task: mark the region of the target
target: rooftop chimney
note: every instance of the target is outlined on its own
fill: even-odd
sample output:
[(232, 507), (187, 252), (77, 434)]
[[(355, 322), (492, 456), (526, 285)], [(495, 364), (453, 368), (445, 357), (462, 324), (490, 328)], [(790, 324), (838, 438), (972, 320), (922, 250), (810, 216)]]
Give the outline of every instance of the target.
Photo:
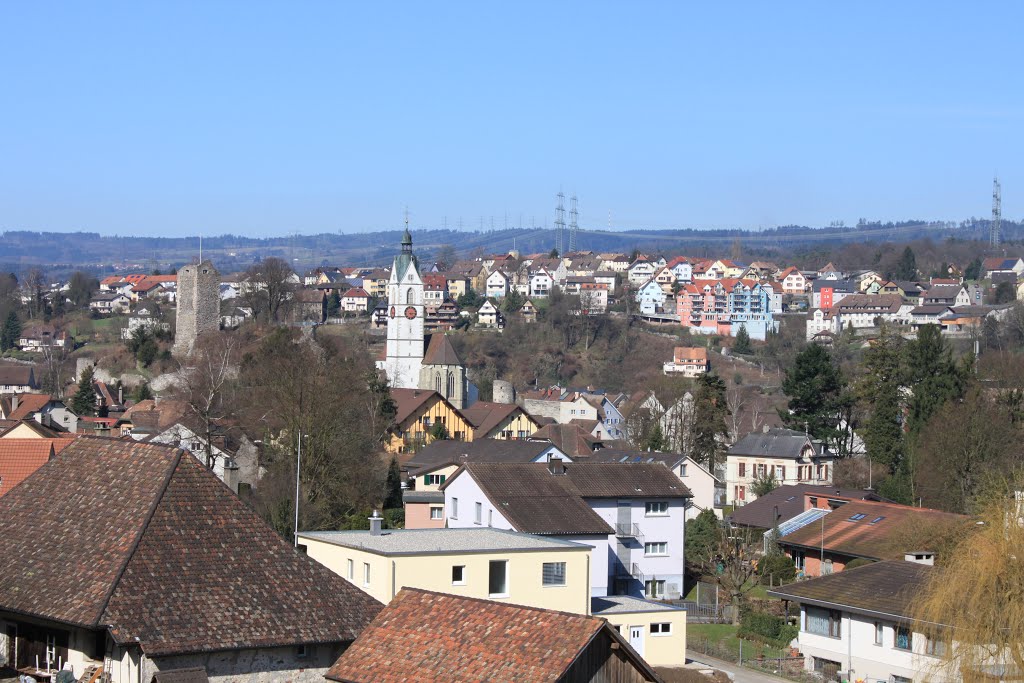
[(930, 566), (934, 565), (934, 559), (935, 553), (931, 551), (915, 551), (905, 553), (904, 559), (908, 562), (914, 562)]
[(375, 509), (370, 517), (368, 518), (370, 523), (370, 532), (372, 536), (377, 536), (381, 535), (383, 518), (379, 514), (379, 512)]

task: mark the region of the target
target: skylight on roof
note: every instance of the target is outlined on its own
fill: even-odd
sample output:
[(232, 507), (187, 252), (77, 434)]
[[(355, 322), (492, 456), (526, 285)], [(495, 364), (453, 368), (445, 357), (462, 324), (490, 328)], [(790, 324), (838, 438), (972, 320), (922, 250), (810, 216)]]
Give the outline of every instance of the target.
[(883, 516), (878, 516), (871, 521), (870, 524), (875, 524), (881, 521), (886, 518)]
[(866, 514), (862, 513), (858, 513), (851, 516), (848, 521), (859, 521), (865, 518)]
[(786, 499), (786, 502), (791, 502), (795, 500), (795, 496), (791, 496)]

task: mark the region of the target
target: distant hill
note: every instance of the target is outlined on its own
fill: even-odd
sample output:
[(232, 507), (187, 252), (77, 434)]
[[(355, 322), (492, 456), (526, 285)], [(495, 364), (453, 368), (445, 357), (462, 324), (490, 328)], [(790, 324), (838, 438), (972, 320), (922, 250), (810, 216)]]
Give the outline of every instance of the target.
[[(959, 222), (908, 221), (883, 223), (863, 223), (853, 227), (812, 228), (804, 226), (785, 226), (762, 231), (732, 230), (640, 230), (622, 231), (580, 230), (579, 249), (601, 252), (666, 251), (686, 253), (695, 256), (725, 256), (738, 241), (746, 253), (762, 255), (787, 254), (839, 244), (862, 242), (905, 242), (926, 238), (938, 240), (952, 237), (963, 240), (987, 240), (989, 220), (972, 219)], [(94, 233), (48, 233), (12, 231), (0, 235), (0, 268), (17, 272), (31, 265), (43, 265), (52, 270), (82, 268), (102, 273), (125, 267), (147, 270), (170, 269), (191, 261), (199, 255), (199, 237), (104, 236)], [(320, 265), (377, 265), (389, 263), (398, 249), (401, 230), (346, 234), (324, 234), (261, 238), (230, 235), (203, 238), (203, 256), (213, 259), (222, 272), (243, 270), (261, 259), (272, 256), (286, 259), (299, 271)], [(460, 256), (488, 253), (504, 253), (514, 248), (523, 253), (549, 252), (554, 246), (554, 232), (549, 229), (516, 229), (474, 232), (414, 228), (415, 249), (426, 258), (442, 245), (454, 245)], [(1003, 220), (1003, 233), (1005, 241), (1024, 240), (1024, 223)]]

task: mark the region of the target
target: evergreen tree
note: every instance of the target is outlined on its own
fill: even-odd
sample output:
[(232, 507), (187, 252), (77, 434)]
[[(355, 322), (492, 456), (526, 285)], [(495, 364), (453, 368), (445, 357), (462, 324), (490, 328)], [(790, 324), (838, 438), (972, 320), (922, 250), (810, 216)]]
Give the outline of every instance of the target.
[(880, 336), (866, 353), (864, 359), (865, 375), (860, 387), (860, 397), (869, 412), (863, 435), (868, 457), (873, 462), (880, 463), (886, 467), (893, 481), (886, 485), (891, 488), (884, 495), (903, 502), (909, 502), (909, 465), (907, 461), (902, 422), (901, 379), (904, 373), (902, 366), (902, 339), (883, 324)]
[(71, 406), (72, 412), (79, 416), (90, 416), (94, 414), (96, 402), (93, 386), (93, 382), (94, 372), (92, 366), (88, 366), (83, 371), (78, 383), (78, 388), (71, 402)]
[(705, 509), (694, 518), (685, 522), (685, 555), (689, 560), (688, 564), (700, 558), (708, 558), (712, 550), (715, 542), (719, 521), (712, 510)]
[(655, 422), (644, 444), (644, 449), (648, 451), (664, 451), (666, 444), (660, 422)]
[(335, 288), (332, 292), (328, 299), (327, 306), (327, 317), (336, 317), (340, 314), (341, 306), (341, 298), (339, 292)]
[(722, 379), (712, 373), (706, 373), (699, 376), (694, 399), (694, 410), (692, 428), (693, 459), (713, 471), (723, 449), (722, 442), (729, 436), (725, 418), (728, 413), (725, 384)]
[(0, 330), (0, 351), (6, 351), (14, 348), (17, 344), (21, 335), (22, 327), (15, 310), (11, 310), (6, 317), (2, 330)]
[(917, 269), (916, 258), (912, 248), (908, 245), (904, 250), (896, 265), (894, 273), (895, 279), (902, 280), (913, 280), (917, 278)]
[(970, 281), (980, 280), (982, 267), (982, 262), (980, 258), (977, 258), (970, 263), (964, 271), (964, 279)]
[(133, 401), (140, 402), (146, 400), (150, 400), (154, 398), (153, 394), (148, 382), (143, 382), (135, 388), (132, 394)]
[(745, 325), (741, 325), (736, 335), (733, 347), (733, 352), (741, 354), (749, 354), (751, 351), (750, 337)]
[(812, 343), (797, 355), (782, 384), (783, 392), (789, 397), (788, 411), (779, 413), (784, 423), (789, 429), (806, 430), (816, 439), (831, 440), (837, 436), (845, 385), (841, 372), (833, 362), (829, 352), (822, 346)]
[(909, 408), (908, 426), (910, 433), (916, 435), (930, 418), (948, 401), (962, 396), (966, 385), (967, 371), (953, 360), (952, 349), (942, 336), (938, 326), (931, 324), (919, 327), (916, 339), (906, 344), (904, 353), (906, 372), (905, 382), (912, 392)]

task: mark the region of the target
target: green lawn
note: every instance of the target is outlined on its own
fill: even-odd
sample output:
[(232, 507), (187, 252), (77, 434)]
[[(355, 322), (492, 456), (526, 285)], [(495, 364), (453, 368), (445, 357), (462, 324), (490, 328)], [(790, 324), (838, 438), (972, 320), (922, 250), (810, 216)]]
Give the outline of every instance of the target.
[[(708, 653), (738, 659), (740, 648), (740, 640), (737, 636), (738, 627), (730, 624), (688, 624), (687, 631), (688, 648), (693, 652), (703, 652), (703, 645), (705, 640), (709, 642), (711, 649)], [(779, 658), (785, 656), (785, 652), (781, 649), (761, 644), (744, 638), (743, 645), (743, 659), (754, 659), (760, 656), (767, 658)]]

